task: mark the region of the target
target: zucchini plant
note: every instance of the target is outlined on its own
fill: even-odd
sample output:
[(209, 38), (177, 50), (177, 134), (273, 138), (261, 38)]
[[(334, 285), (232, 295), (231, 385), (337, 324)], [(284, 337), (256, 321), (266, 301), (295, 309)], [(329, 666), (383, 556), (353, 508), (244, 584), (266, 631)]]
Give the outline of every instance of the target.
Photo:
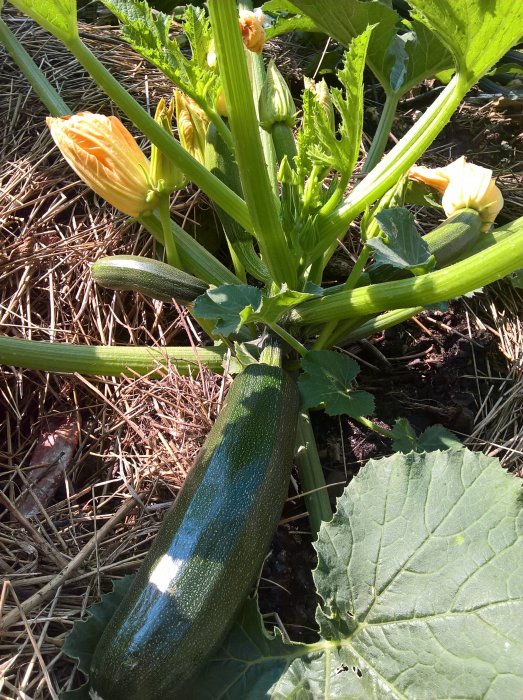
[[(523, 267), (523, 218), (495, 228), (503, 200), (491, 171), (460, 159), (444, 169), (416, 166), (474, 84), (520, 39), (523, 6), (510, 0), (492, 0), (487, 10), (482, 0), (409, 0), (411, 19), (403, 19), (387, 2), (352, 0), (271, 0), (255, 11), (249, 1), (208, 0), (206, 9), (187, 6), (182, 19), (191, 53), (184, 53), (172, 33), (173, 17), (151, 9), (145, 0), (102, 0), (121, 22), (123, 39), (171, 80), (176, 92), (171, 103), (161, 101), (152, 117), (118, 82), (84, 44), (77, 29), (75, 0), (10, 0), (61, 41), (120, 110), (151, 143), (150, 160), (117, 117), (71, 112), (1, 21), (0, 37), (51, 113), (48, 124), (56, 144), (75, 172), (112, 205), (141, 223), (158, 242), (163, 261), (120, 255), (95, 262), (91, 271), (96, 282), (113, 290), (132, 289), (157, 299), (184, 303), (215, 346), (198, 349), (169, 348), (167, 354), (186, 372), (233, 355), (238, 372), (227, 403), (140, 573), (103, 635), (88, 669), (91, 697), (190, 697), (206, 656), (216, 654), (259, 569), (282, 506), (297, 432), (296, 456), (313, 533), (335, 538), (345, 504), (330, 526), (331, 511), (307, 410), (322, 406), (330, 416), (344, 414), (400, 443), (416, 444), (404, 421), (387, 431), (372, 422), (373, 396), (354, 387), (358, 363), (335, 349), (414, 316), (428, 305), (444, 302), (511, 275)], [(271, 665), (272, 697), (318, 697), (383, 697), (389, 683), (399, 697), (448, 697), (427, 694), (430, 683), (396, 682), (406, 664), (374, 664), (375, 675), (345, 674), (347, 663), (358, 669), (362, 653), (353, 643), (390, 581), (370, 569), (366, 591), (352, 589), (341, 596), (328, 585), (320, 589), (326, 606), (318, 614), (324, 641), (312, 649), (281, 649), (281, 639), (266, 642), (267, 656), (298, 659), (280, 664), (280, 681)], [(265, 67), (263, 50), (266, 39), (296, 29), (326, 33), (346, 48), (336, 87), (310, 82), (301, 96), (301, 112), (274, 61)], [(159, 357), (146, 348), (110, 348), (86, 355), (86, 348), (40, 343), (0, 337), (0, 362), (43, 369), (98, 374), (148, 370)], [(213, 201), (227, 242), (226, 258), (217, 259), (170, 218), (170, 195), (191, 181)], [(385, 153), (398, 100), (416, 84), (445, 70), (454, 74), (433, 104), (396, 145)], [(387, 99), (371, 149), (364, 155), (360, 178), (354, 177), (361, 150), (366, 65), (383, 87)], [(360, 251), (349, 275), (336, 286), (325, 284), (325, 271), (340, 242), (360, 214)], [(413, 180), (425, 187), (426, 206), (443, 206), (446, 220), (423, 238), (409, 209)], [(341, 577), (342, 559), (319, 550), (322, 578)], [(404, 460), (400, 478), (416, 486), (420, 470), (430, 468), (429, 460)], [(219, 697), (269, 697), (266, 676), (262, 682)], [(400, 561), (381, 545), (371, 560), (390, 568), (391, 582)], [(361, 478), (370, 510), (380, 471), (373, 467)], [(495, 676), (507, 673), (507, 696), (515, 697), (522, 677), (511, 664), (508, 672), (496, 667)], [(406, 620), (405, 633), (393, 632), (404, 646), (416, 623), (414, 614)], [(442, 457), (454, 478), (466, 457)], [(366, 655), (383, 653), (377, 640), (366, 640)], [(510, 625), (501, 612), (495, 623), (509, 638)], [(429, 665), (439, 652), (434, 645), (425, 649)], [(218, 697), (208, 686), (197, 697)], [(416, 577), (412, 599), (422, 592)], [(333, 680), (332, 660), (342, 669)], [(351, 638), (350, 654), (345, 648), (340, 639)], [(382, 614), (394, 617), (392, 601)], [(408, 503), (409, 518), (420, 502)], [(321, 681), (309, 681), (321, 666)], [(298, 387), (301, 395), (301, 413), (295, 400)], [(175, 112), (178, 138), (171, 131)]]

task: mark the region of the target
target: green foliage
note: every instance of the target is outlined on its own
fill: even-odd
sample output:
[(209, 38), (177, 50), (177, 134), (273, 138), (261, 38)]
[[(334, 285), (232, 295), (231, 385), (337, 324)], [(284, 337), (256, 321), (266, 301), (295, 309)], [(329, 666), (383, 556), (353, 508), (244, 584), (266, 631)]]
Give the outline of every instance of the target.
[(407, 209), (400, 207), (385, 209), (376, 214), (376, 220), (384, 236), (367, 239), (366, 245), (374, 251), (377, 265), (388, 265), (394, 268), (411, 270), (414, 274), (427, 272), (429, 268), (433, 266), (434, 259), (430, 252), (427, 244), (419, 234), (415, 226), (413, 215)]
[(422, 25), (417, 22), (400, 22), (400, 18), (390, 5), (379, 2), (364, 2), (360, 0), (347, 0), (342, 4), (337, 0), (293, 0), (293, 4), (300, 10), (315, 21), (318, 26), (346, 46), (369, 26), (377, 25), (370, 40), (367, 63), (387, 93), (400, 96), (426, 78), (452, 65), (451, 56), (436, 36)]
[(192, 58), (188, 59), (183, 54), (176, 38), (171, 38), (172, 24), (172, 16), (159, 12), (153, 13), (146, 0), (102, 0), (108, 9), (115, 14), (122, 24), (122, 37), (141, 55), (160, 70), (177, 86), (205, 109), (213, 109), (219, 82), (218, 76), (207, 64), (207, 55), (212, 38), (210, 25), (204, 9), (187, 6), (184, 15), (184, 29), (192, 49)]
[(237, 332), (246, 324), (259, 322), (265, 324), (274, 324), (288, 311), (303, 301), (313, 298), (314, 294), (289, 290), (285, 286), (276, 294), (272, 296), (266, 296), (260, 289), (246, 285), (224, 285), (208, 291), (196, 299), (194, 307), (194, 315), (199, 318), (209, 320), (214, 322), (213, 334), (226, 337)]
[(471, 86), (483, 75), (521, 38), (523, 22), (523, 3), (510, 0), (409, 0), (416, 18), (427, 26), (451, 52), (459, 72)]
[(403, 418), (399, 418), (395, 423), (392, 430), (393, 436), (392, 445), (392, 449), (396, 452), (408, 453), (414, 451), (419, 453), (424, 452), (432, 452), (437, 450), (456, 449), (461, 447), (461, 443), (455, 434), (440, 425), (429, 426), (418, 437), (407, 419)]
[(353, 390), (352, 385), (360, 369), (356, 361), (349, 357), (332, 351), (323, 350), (319, 351), (310, 351), (302, 361), (302, 368), (304, 372), (299, 379), (299, 386), (302, 399), (302, 405), (304, 409), (324, 405), (326, 413), (331, 416), (346, 414), (355, 417), (365, 416), (372, 413), (374, 409), (374, 398), (367, 392)]
[(368, 700), (438, 698), (520, 698), (523, 694), (523, 630), (519, 622), (523, 613), (523, 530), (519, 481), (502, 470), (497, 460), (463, 449), (425, 454), (398, 455), (368, 463), (339, 498), (337, 514), (330, 523), (322, 525), (317, 543), (318, 566), (313, 576), (323, 603), (316, 612), (322, 638), (312, 645), (286, 645), (279, 634), (267, 636), (251, 601), (237, 622), (226, 641), (193, 682), (188, 697), (202, 700), (309, 699), (323, 697)]
[[(103, 632), (109, 621), (122, 601), (130, 587), (134, 576), (130, 575), (115, 582), (112, 591), (103, 595), (99, 603), (94, 604), (88, 608), (87, 617), (83, 620), (75, 622), (71, 631), (66, 637), (62, 651), (69, 657), (78, 661), (78, 668), (88, 677), (92, 660), (96, 647)], [(88, 685), (84, 684), (79, 690), (62, 693), (61, 700), (89, 700)]]
[(78, 38), (77, 20), (76, 11), (76, 4), (75, 0), (10, 0), (12, 4), (22, 12), (31, 17), (44, 28), (66, 44), (69, 42)]
[(319, 32), (321, 31), (311, 19), (304, 15), (296, 15), (296, 8), (287, 0), (271, 0), (262, 6), (263, 12), (274, 16), (274, 21), (272, 25), (266, 29), (266, 35), (267, 39), (271, 39), (281, 34), (293, 32)]

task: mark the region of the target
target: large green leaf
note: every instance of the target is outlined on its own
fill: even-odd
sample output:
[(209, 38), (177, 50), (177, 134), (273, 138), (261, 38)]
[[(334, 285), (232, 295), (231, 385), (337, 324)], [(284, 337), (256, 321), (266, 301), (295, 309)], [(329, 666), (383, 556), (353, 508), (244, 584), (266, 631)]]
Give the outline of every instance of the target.
[(15, 7), (32, 18), (44, 28), (65, 43), (75, 39), (78, 35), (77, 24), (77, 17), (76, 0), (10, 0)]
[(312, 645), (283, 645), (280, 637), (268, 638), (253, 615), (238, 621), (226, 643), (193, 682), (191, 697), (218, 700), (257, 700), (263, 698), (313, 700), (320, 698), (415, 700), (452, 698), (517, 700), (523, 696), (523, 532), (521, 482), (501, 469), (498, 461), (464, 449), (424, 454), (397, 455), (367, 464), (338, 500), (338, 512), (330, 523), (322, 525), (316, 546), (319, 562), (313, 577), (324, 603), (317, 614), (322, 640)]
[(523, 2), (518, 0), (409, 0), (410, 5), (414, 8), (416, 17), (435, 33), (453, 55), (459, 71), (471, 85), (484, 74), (514, 45), (520, 40), (523, 34)]
[(425, 27), (417, 22), (401, 24), (399, 15), (387, 4), (376, 0), (342, 0), (292, 0), (292, 4), (312, 19), (324, 31), (346, 46), (369, 26), (377, 25), (372, 35), (367, 56), (367, 63), (386, 91), (400, 96), (427, 77), (452, 66), (452, 58), (446, 49), (435, 35)]

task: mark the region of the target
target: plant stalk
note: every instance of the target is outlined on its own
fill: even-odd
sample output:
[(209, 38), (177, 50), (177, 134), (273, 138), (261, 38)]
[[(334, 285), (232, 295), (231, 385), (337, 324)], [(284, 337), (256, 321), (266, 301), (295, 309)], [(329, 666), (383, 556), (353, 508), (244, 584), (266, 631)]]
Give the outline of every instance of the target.
[(217, 373), (222, 373), (225, 349), (220, 348), (164, 347), (103, 347), (28, 340), (4, 336), (0, 336), (0, 364), (55, 373), (77, 373), (96, 376), (143, 375), (153, 372), (162, 375), (171, 364), (183, 375), (197, 374), (201, 365)]
[(229, 121), (235, 145), (235, 154), (238, 164), (243, 191), (262, 257), (270, 272), (274, 282), (280, 286), (286, 283), (293, 289), (296, 283), (296, 267), (286, 242), (278, 211), (277, 202), (271, 184), (264, 157), (245, 55), (245, 51), (238, 24), (238, 12), (235, 0), (209, 0), (208, 5), (229, 115)]
[(185, 150), (178, 141), (163, 129), (120, 84), (88, 48), (78, 39), (68, 43), (67, 47), (95, 81), (148, 139), (153, 143), (206, 194), (247, 230), (252, 232), (253, 228), (246, 204), (237, 194), (232, 191)]
[(363, 316), (388, 310), (435, 304), (460, 296), (499, 280), (523, 266), (523, 218), (517, 227), (512, 227), (511, 233), (486, 249), (447, 267), (415, 278), (376, 284), (326, 295), (318, 299), (306, 301), (296, 307), (289, 315), (290, 322), (301, 324), (315, 324), (344, 319), (354, 316)]
[(2, 19), (0, 19), (0, 41), (5, 47), (42, 102), (46, 107), (52, 116), (57, 117), (73, 114), (72, 112), (55, 89), (50, 83), (41, 70), (34, 62)]
[(386, 149), (392, 126), (396, 113), (399, 97), (398, 93), (388, 93), (385, 102), (380, 119), (369, 150), (360, 174), (367, 174), (376, 166), (382, 157)]
[(320, 241), (311, 254), (311, 259), (319, 257), (344, 234), (349, 224), (372, 203), (390, 189), (417, 159), (423, 154), (450, 119), (465, 95), (471, 87), (470, 83), (455, 75), (443, 91), (420, 119), (399, 142), (378, 164), (350, 194), (330, 216), (319, 218), (318, 223), (320, 234)]
[(308, 412), (302, 412), (298, 418), (297, 433), (297, 443), (296, 460), (299, 471), (301, 485), (305, 494), (304, 498), (309, 517), (309, 521), (313, 537), (317, 536), (322, 522), (331, 520), (333, 515), (323, 471), (318, 453), (315, 439)]

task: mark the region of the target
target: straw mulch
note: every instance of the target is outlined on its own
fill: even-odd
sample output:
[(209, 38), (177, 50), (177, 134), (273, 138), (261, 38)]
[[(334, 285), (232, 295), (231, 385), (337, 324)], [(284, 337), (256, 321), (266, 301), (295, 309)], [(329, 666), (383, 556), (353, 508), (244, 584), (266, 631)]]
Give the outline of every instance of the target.
[[(102, 379), (53, 375), (4, 367), (0, 371), (0, 549), (2, 635), (0, 639), (0, 698), (56, 699), (61, 691), (79, 684), (73, 663), (61, 654), (64, 637), (92, 602), (111, 587), (111, 581), (137, 568), (223, 400), (228, 380), (203, 372), (197, 379), (180, 377), (173, 369), (156, 380), (146, 377)], [(58, 155), (44, 126), (46, 112), (9, 59), (0, 53), (1, 172), (0, 223), (3, 238), (0, 253), (0, 333), (26, 338), (93, 344), (122, 343), (172, 345), (198, 341), (197, 332), (180, 310), (130, 294), (118, 295), (93, 287), (88, 265), (104, 254), (123, 253), (153, 254), (151, 240), (135, 226), (102, 205), (76, 178)], [(472, 445), (499, 456), (507, 467), (517, 470), (523, 463), (522, 369), (523, 331), (520, 318), (521, 296), (504, 285), (466, 303), (471, 335), (478, 326), (487, 326), (497, 337), (506, 366), (478, 379), (478, 408)], [(62, 48), (30, 22), (13, 16), (8, 22), (72, 108), (107, 111), (109, 103)], [(21, 497), (30, 490), (32, 458), (41, 436), (65, 424), (77, 428), (78, 443), (56, 494), (47, 507), (37, 503), (37, 516), (27, 519), (20, 512)], [(164, 80), (135, 56), (110, 28), (87, 29), (88, 43), (129, 90), (151, 107), (171, 90)], [(200, 196), (186, 190), (176, 201), (172, 210), (183, 221), (194, 218), (205, 204)]]

